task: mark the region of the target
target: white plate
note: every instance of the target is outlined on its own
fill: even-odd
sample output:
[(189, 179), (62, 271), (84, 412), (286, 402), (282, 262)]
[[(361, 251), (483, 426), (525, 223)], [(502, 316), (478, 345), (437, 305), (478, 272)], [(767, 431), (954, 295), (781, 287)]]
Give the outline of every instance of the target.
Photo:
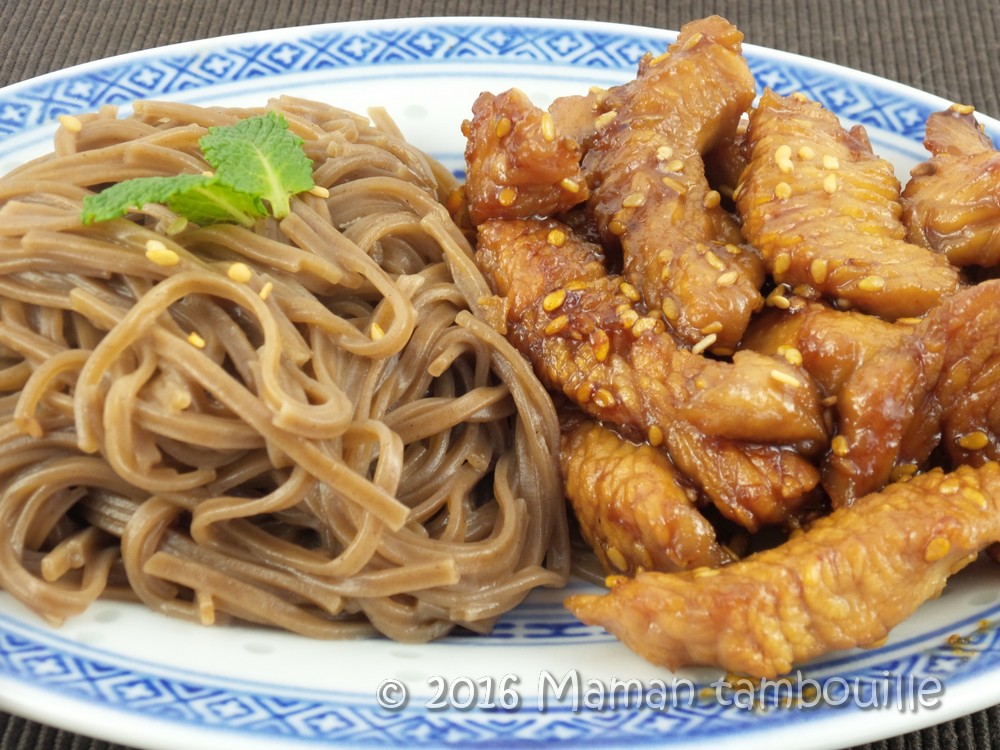
[[(252, 628), (209, 629), (165, 619), (135, 606), (103, 602), (55, 631), (5, 595), (0, 594), (0, 705), (13, 712), (94, 736), (148, 748), (246, 748), (502, 746), (506, 748), (557, 746), (707, 748), (842, 747), (892, 736), (1000, 703), (1000, 637), (994, 623), (1000, 616), (1000, 568), (981, 563), (955, 579), (943, 595), (896, 629), (887, 644), (875, 650), (837, 653), (806, 667), (779, 691), (735, 691), (711, 685), (721, 676), (711, 670), (687, 670), (674, 675), (650, 666), (602, 631), (578, 624), (560, 605), (564, 592), (539, 592), (501, 622), (491, 637), (453, 636), (427, 646), (405, 646), (382, 640), (330, 644)], [(538, 101), (628, 79), (645, 49), (662, 50), (674, 34), (657, 30), (580, 22), (516, 19), (426, 19), (356, 23), (271, 31), (178, 45), (80, 66), (0, 90), (0, 172), (48, 149), (56, 115), (152, 97), (222, 105), (261, 104), (269, 95), (292, 93), (360, 111), (374, 105), (386, 105), (411, 140), (455, 169), (462, 168), (460, 123), (478, 92), (518, 86)], [(902, 174), (924, 154), (919, 142), (925, 117), (948, 103), (904, 86), (790, 54), (749, 47), (745, 51), (759, 82), (783, 92), (802, 91), (849, 120), (866, 124), (876, 149), (893, 160)], [(410, 698), (398, 711), (379, 707), (375, 694), (385, 680), (401, 680)], [(446, 683), (454, 707), (434, 711), (426, 706)], [(621, 687), (610, 697), (615, 681), (633, 681), (627, 697)], [(986, 128), (996, 140), (1000, 124), (990, 121)], [(776, 705), (792, 693), (791, 707)]]

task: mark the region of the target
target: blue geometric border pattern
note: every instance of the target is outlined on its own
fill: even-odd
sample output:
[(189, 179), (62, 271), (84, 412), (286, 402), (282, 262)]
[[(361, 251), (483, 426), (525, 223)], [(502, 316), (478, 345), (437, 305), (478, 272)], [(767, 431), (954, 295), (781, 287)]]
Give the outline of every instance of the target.
[[(93, 64), (0, 92), (0, 137), (25, 132), (62, 114), (93, 110), (104, 104), (118, 104), (226, 84), (305, 73), (385, 66), (431, 65), (449, 63), (553, 64), (559, 66), (633, 71), (645, 50), (662, 51), (673, 35), (668, 32), (646, 34), (623, 27), (547, 25), (540, 20), (535, 24), (462, 23), (389, 27), (361, 24), (335, 25), (225, 38), (216, 45), (179, 45), (160, 54), (136, 54), (119, 63)], [(887, 88), (822, 72), (791, 55), (777, 55), (749, 48), (746, 55), (761, 88), (768, 86), (782, 93), (800, 91), (842, 116), (917, 140), (922, 137), (923, 124), (933, 107)]]
[[(666, 731), (706, 740), (737, 732), (755, 733), (815, 718), (815, 711), (835, 707), (839, 718), (866, 705), (889, 711), (912, 699), (915, 681), (935, 678), (944, 686), (954, 675), (994, 670), (1000, 662), (1000, 630), (995, 625), (977, 628), (971, 635), (893, 660), (807, 682), (792, 683), (788, 690), (763, 693), (770, 700), (750, 707), (739, 704), (737, 693), (696, 685), (694, 690), (670, 687), (655, 700), (635, 694), (630, 702), (600, 711), (582, 710), (576, 692), (553, 697), (543, 712), (530, 700), (514, 710), (430, 711), (414, 704), (394, 713), (380, 709), (373, 700), (297, 696), (204, 683), (195, 677), (180, 679), (114, 664), (49, 645), (16, 627), (0, 627), (0, 675), (84, 702), (192, 727), (260, 738), (293, 738), (309, 745), (365, 747), (444, 747), (483, 744), (526, 747), (568, 740), (576, 746), (602, 746), (611, 744), (660, 745)], [(818, 703), (816, 695), (827, 697), (833, 704)]]
[(289, 31), (274, 35), (273, 41), (260, 34), (242, 44), (239, 39), (199, 51), (159, 56), (137, 55), (127, 62), (87, 68), (35, 84), (0, 92), (0, 136), (17, 134), (64, 114), (93, 110), (104, 104), (119, 104), (208, 87), (293, 74), (383, 66), (485, 61), (512, 63), (550, 63), (578, 67), (633, 70), (644, 51), (664, 47), (664, 38), (608, 33), (603, 31), (492, 24), (415, 26), (411, 28), (388, 29), (359, 24), (301, 29), (299, 37)]

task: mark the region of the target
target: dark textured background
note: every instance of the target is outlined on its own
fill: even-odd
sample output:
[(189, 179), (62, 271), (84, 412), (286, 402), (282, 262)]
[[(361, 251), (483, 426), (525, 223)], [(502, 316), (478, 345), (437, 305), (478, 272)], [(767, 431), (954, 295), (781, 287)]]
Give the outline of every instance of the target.
[[(82, 62), (161, 45), (251, 30), (360, 19), (454, 15), (562, 17), (608, 21), (676, 29), (686, 21), (718, 12), (741, 27), (749, 43), (781, 49), (835, 62), (914, 86), (949, 99), (974, 105), (981, 113), (1000, 118), (1000, 4), (995, 0), (803, 0), (796, 2), (756, 0), (664, 0), (657, 2), (622, 0), (552, 0), (415, 0), (395, 2), (384, 0), (13, 0), (0, 0), (0, 86)], [(1000, 747), (1000, 706), (943, 724), (863, 747), (867, 750), (928, 750)], [(119, 750), (122, 746), (79, 736), (0, 713), (0, 750)]]

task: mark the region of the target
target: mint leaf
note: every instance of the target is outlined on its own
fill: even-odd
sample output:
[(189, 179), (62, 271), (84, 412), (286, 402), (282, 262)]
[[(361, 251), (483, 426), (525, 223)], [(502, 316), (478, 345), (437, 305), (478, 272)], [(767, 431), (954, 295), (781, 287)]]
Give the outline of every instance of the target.
[(106, 221), (122, 216), (131, 210), (136, 210), (149, 203), (166, 203), (177, 194), (208, 183), (212, 178), (201, 175), (186, 174), (167, 177), (147, 177), (130, 179), (109, 187), (98, 194), (86, 197), (83, 202), (83, 210), (80, 218), (84, 224)]
[(260, 197), (268, 202), (275, 217), (280, 219), (288, 215), (290, 196), (311, 189), (314, 185), (312, 177), (312, 163), (301, 147), (303, 140), (288, 130), (288, 125), (283, 115), (269, 111), (266, 115), (247, 118), (232, 126), (214, 126), (200, 139), (199, 144), (207, 161), (215, 168), (217, 180), (239, 191)]
[(260, 198), (234, 189), (212, 177), (209, 182), (191, 187), (170, 197), (166, 202), (171, 210), (202, 226), (220, 223), (236, 223), (245, 226), (252, 226), (256, 218), (267, 216), (267, 210)]

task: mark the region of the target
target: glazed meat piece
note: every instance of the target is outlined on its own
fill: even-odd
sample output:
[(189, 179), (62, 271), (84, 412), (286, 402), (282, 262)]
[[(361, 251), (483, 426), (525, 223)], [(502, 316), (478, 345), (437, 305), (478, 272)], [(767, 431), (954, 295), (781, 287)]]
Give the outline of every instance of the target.
[[(678, 346), (657, 317), (644, 314), (631, 285), (606, 273), (599, 248), (576, 238), (566, 226), (552, 220), (487, 222), (480, 226), (476, 259), (495, 293), (502, 299), (502, 315), (491, 321), (532, 363), (537, 374), (548, 387), (560, 391), (597, 419), (615, 424), (627, 438), (666, 444), (669, 453), (684, 423), (703, 436), (744, 443), (778, 445), (812, 450), (826, 441), (818, 391), (805, 374), (785, 360), (751, 352), (738, 352), (731, 363), (714, 360)], [(792, 450), (778, 463), (769, 455), (759, 474), (767, 476), (767, 500), (741, 502), (761, 487), (726, 487), (722, 477), (690, 477), (704, 489), (719, 488), (726, 497), (706, 493), (725, 513), (741, 503), (746, 514), (756, 507), (778, 508), (785, 497), (791, 507), (815, 485), (819, 477), (806, 459)], [(722, 461), (705, 460), (705, 472), (721, 472)], [(753, 463), (756, 454), (748, 452), (744, 458)], [(713, 450), (713, 442), (705, 440), (705, 450)]]
[(697, 492), (680, 474), (662, 449), (625, 440), (612, 430), (585, 418), (564, 420), (560, 461), (565, 481), (565, 489), (584, 537), (594, 550), (606, 572), (634, 574), (640, 570), (678, 571), (701, 566), (715, 567), (735, 560), (731, 553), (717, 542), (715, 530), (696, 507)]
[(741, 343), (741, 347), (764, 353), (782, 355), (793, 364), (800, 364), (828, 396), (836, 396), (853, 372), (864, 363), (883, 351), (899, 346), (905, 337), (913, 331), (912, 322), (893, 324), (874, 316), (852, 311), (837, 310), (824, 303), (794, 297), (787, 309), (771, 308), (755, 318)]
[(583, 164), (592, 192), (588, 205), (604, 235), (605, 244), (621, 244), (626, 279), (636, 287), (649, 309), (661, 309), (668, 326), (689, 345), (714, 335), (710, 350), (732, 353), (752, 313), (762, 305), (759, 289), (764, 280), (763, 269), (757, 254), (739, 248), (742, 237), (735, 222), (720, 205), (721, 195), (708, 186), (702, 155), (736, 133), (738, 122), (755, 96), (754, 79), (741, 55), (742, 34), (724, 19), (713, 17), (686, 25), (666, 55), (643, 57), (635, 81), (607, 91), (600, 100), (595, 135), (590, 141)]
[(948, 577), (976, 558), (977, 553), (1000, 538), (1000, 465), (991, 462), (978, 469), (963, 466), (948, 476), (938, 469), (868, 496), (852, 507), (833, 512), (777, 548), (761, 552), (725, 567), (670, 574), (648, 572), (631, 579), (615, 577), (608, 595), (578, 595), (567, 598), (566, 606), (584, 622), (603, 626), (651, 662), (674, 669), (683, 665), (708, 665), (756, 677), (773, 678), (810, 659), (832, 651), (877, 643), (922, 603), (940, 594)]
[(482, 93), (473, 105), (473, 119), (462, 124), (467, 140), (465, 155), (467, 170), (466, 192), (471, 220), (477, 225), (490, 218), (525, 218), (558, 214), (587, 199), (587, 186), (580, 168), (581, 151), (576, 141), (560, 133), (550, 115), (532, 104), (523, 92), (513, 89), (498, 95)]
[(953, 464), (979, 464), (1000, 458), (1000, 280), (984, 282), (952, 296), (929, 314), (899, 346), (883, 351), (853, 373), (838, 396), (839, 434), (824, 467), (823, 483), (835, 506), (850, 505), (859, 497), (882, 486), (895, 477), (915, 473), (940, 443)]
[(912, 169), (911, 178), (902, 194), (903, 218), (911, 242), (944, 254), (955, 265), (995, 266), (1000, 263), (1000, 154), (976, 122), (970, 107), (953, 105), (949, 110), (932, 114), (927, 120), (925, 145), (934, 157)]
[(889, 319), (923, 314), (960, 285), (958, 273), (943, 256), (904, 241), (905, 230), (899, 219), (899, 185), (890, 163), (874, 155), (862, 126), (846, 132), (835, 115), (800, 95), (784, 97), (767, 90), (751, 115), (747, 138), (750, 159), (737, 190), (737, 203), (746, 239), (759, 249), (775, 281), (813, 289), (833, 302)]

